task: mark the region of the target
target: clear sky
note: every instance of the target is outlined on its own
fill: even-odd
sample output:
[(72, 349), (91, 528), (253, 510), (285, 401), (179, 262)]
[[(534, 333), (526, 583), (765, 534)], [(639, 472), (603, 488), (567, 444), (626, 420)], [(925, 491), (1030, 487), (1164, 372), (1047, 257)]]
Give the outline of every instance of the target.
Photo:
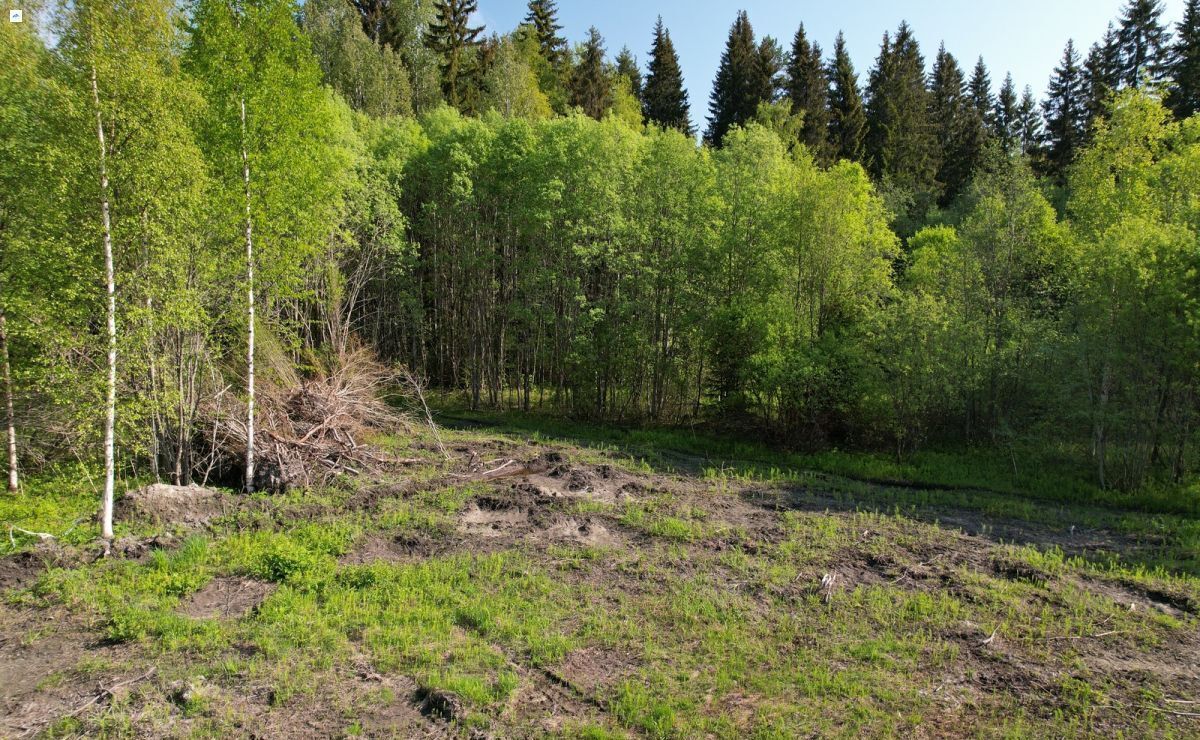
[[(1126, 0), (822, 0), (740, 0), (734, 3), (717, 0), (558, 0), (560, 21), (571, 44), (583, 39), (592, 24), (604, 35), (610, 59), (627, 44), (644, 68), (656, 17), (661, 14), (679, 53), (692, 107), (692, 119), (702, 128), (708, 112), (708, 96), (730, 26), (739, 8), (747, 10), (756, 36), (773, 35), (787, 48), (800, 22), (804, 23), (810, 39), (819, 43), (828, 57), (838, 30), (843, 30), (861, 81), (865, 76), (877, 55), (882, 34), (906, 19), (914, 30), (929, 64), (942, 40), (968, 72), (980, 54), (984, 57), (997, 90), (1007, 71), (1012, 73), (1019, 90), (1029, 84), (1040, 97), (1068, 39), (1074, 38), (1082, 53), (1104, 34), (1108, 22), (1117, 20)], [(526, 12), (526, 0), (479, 0), (479, 17), (491, 31), (508, 32), (521, 22)], [(1172, 29), (1182, 16), (1184, 0), (1165, 0), (1165, 17)]]

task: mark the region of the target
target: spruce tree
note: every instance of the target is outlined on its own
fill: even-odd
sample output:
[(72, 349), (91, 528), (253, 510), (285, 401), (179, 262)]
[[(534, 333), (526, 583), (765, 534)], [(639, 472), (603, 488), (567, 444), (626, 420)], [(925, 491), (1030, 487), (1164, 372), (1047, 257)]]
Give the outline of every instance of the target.
[(829, 80), (829, 108), (830, 116), (829, 135), (834, 157), (859, 162), (863, 161), (865, 153), (866, 116), (857, 76), (848, 52), (843, 34), (839, 32), (835, 42), (834, 55), (827, 72)]
[(1190, 117), (1200, 111), (1200, 0), (1187, 0), (1183, 18), (1177, 29), (1177, 36), (1174, 48), (1174, 63), (1172, 69), (1173, 82), (1167, 101), (1177, 117), (1183, 119)]
[(626, 45), (616, 57), (616, 74), (628, 78), (633, 95), (640, 100), (643, 93), (643, 80), (641, 72), (636, 59)]
[(417, 0), (350, 0), (349, 4), (358, 12), (364, 31), (369, 38), (382, 46), (389, 46), (399, 54), (418, 40), (424, 14)]
[(555, 69), (560, 67), (566, 56), (566, 40), (558, 35), (562, 28), (557, 19), (557, 9), (555, 0), (530, 0), (524, 23), (533, 26), (542, 57)]
[(1045, 132), (1047, 169), (1061, 184), (1064, 180), (1066, 172), (1084, 141), (1088, 125), (1088, 104), (1085, 79), (1073, 41), (1068, 41), (1061, 61), (1056, 68), (1048, 86), (1046, 99), (1042, 105), (1047, 128)]
[(753, 30), (745, 11), (740, 11), (730, 30), (725, 49), (722, 55), (710, 99), (709, 126), (704, 138), (712, 146), (720, 146), (727, 132), (734, 126), (743, 125), (754, 117), (764, 92), (762, 55), (755, 42)]
[[(438, 55), (424, 44), (425, 31), (433, 21), (433, 8), (429, 0), (348, 0), (358, 13), (367, 37), (382, 47), (388, 47), (399, 56), (408, 74), (411, 102), (414, 111), (421, 112), (441, 103), (443, 97)], [(309, 8), (305, 3), (304, 14), (309, 15)], [(345, 4), (347, 0), (338, 0), (338, 4)], [(392, 108), (403, 107), (390, 104)]]
[(868, 167), (877, 178), (881, 173), (881, 153), (885, 143), (884, 138), (887, 133), (885, 116), (890, 104), (887, 98), (889, 80), (892, 75), (893, 57), (891, 34), (885, 30), (875, 65), (869, 73), (866, 94), (867, 129), (865, 138), (866, 160)]
[(973, 178), (975, 172), (982, 161), (991, 139), (995, 108), (995, 98), (992, 93), (990, 75), (983, 58), (979, 56), (967, 86), (968, 108), (963, 125), (962, 140), (959, 157), (962, 161), (960, 167), (968, 173), (968, 179)]
[(783, 48), (773, 36), (765, 36), (759, 44), (758, 51), (760, 67), (758, 79), (756, 85), (759, 101), (773, 102), (777, 100), (787, 91), (787, 78), (785, 72), (787, 64), (787, 55)]
[(1162, 0), (1129, 0), (1121, 18), (1118, 36), (1120, 52), (1120, 78), (1122, 85), (1139, 89), (1146, 82), (1153, 84), (1161, 83), (1170, 70), (1170, 33), (1162, 22), (1163, 7)]
[(790, 62), (787, 66), (787, 93), (790, 99), (793, 114), (803, 113), (803, 126), (800, 139), (820, 164), (829, 164), (835, 155), (829, 142), (830, 115), (829, 110), (829, 81), (826, 75), (820, 47), (816, 44), (810, 44), (802, 24), (798, 29), (793, 39)]
[(872, 172), (911, 197), (921, 199), (933, 192), (938, 165), (936, 144), (929, 114), (929, 94), (926, 86), (924, 60), (920, 52), (919, 45), (907, 23), (901, 23), (893, 39), (885, 35), (877, 65), (872, 74), (868, 106), (868, 157)]
[(1020, 138), (1019, 125), (1019, 108), (1020, 102), (1011, 73), (1006, 75), (997, 99), (993, 118), (994, 136), (1001, 144), (1005, 151), (1012, 152), (1016, 150)]
[(1118, 32), (1110, 23), (1102, 42), (1092, 45), (1084, 65), (1084, 89), (1087, 124), (1089, 128), (1094, 120), (1104, 116), (1110, 99), (1121, 83), (1121, 53)]
[(690, 109), (687, 92), (684, 88), (678, 57), (668, 31), (664, 26), (660, 15), (656, 23), (648, 70), (643, 91), (643, 112), (647, 121), (669, 128), (675, 128), (690, 135), (693, 131), (690, 119)]
[(940, 166), (936, 175), (947, 203), (959, 194), (971, 179), (974, 161), (963, 155), (970, 140), (970, 130), (974, 120), (972, 104), (966, 93), (965, 79), (955, 57), (946, 50), (943, 43), (937, 54), (930, 85), (931, 113), (940, 149)]
[(478, 91), (481, 80), (481, 71), (478, 54), (483, 27), (470, 27), (470, 17), (477, 9), (477, 0), (434, 0), (435, 21), (427, 28), (426, 45), (441, 57), (442, 88), (447, 101), (452, 106), (469, 110)]
[(995, 104), (995, 99), (992, 93), (991, 79), (983, 58), (979, 57), (969, 82), (969, 95), (976, 112), (985, 126), (991, 125)]
[(612, 95), (611, 84), (604, 68), (604, 59), (605, 53), (602, 36), (594, 26), (588, 30), (588, 38), (583, 47), (579, 62), (573, 71), (570, 84), (571, 104), (582, 109), (584, 113), (598, 120), (602, 118), (612, 105)]
[(1037, 101), (1031, 86), (1025, 85), (1018, 110), (1018, 127), (1020, 152), (1032, 160), (1040, 159), (1042, 132), (1042, 119)]

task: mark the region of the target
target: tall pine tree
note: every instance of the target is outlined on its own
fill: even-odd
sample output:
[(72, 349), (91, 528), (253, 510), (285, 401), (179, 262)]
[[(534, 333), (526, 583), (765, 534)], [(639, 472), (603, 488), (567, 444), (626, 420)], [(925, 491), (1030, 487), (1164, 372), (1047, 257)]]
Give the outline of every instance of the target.
[(557, 9), (555, 0), (531, 0), (528, 4), (528, 12), (524, 22), (534, 28), (540, 52), (543, 58), (555, 69), (560, 67), (566, 56), (566, 40), (558, 34), (563, 29), (557, 19)]
[(740, 11), (731, 27), (711, 93), (709, 123), (705, 136), (706, 141), (713, 146), (720, 146), (726, 134), (732, 127), (745, 124), (755, 116), (759, 103), (763, 101), (764, 88), (762, 56), (755, 42), (753, 29), (745, 11)]
[(1084, 86), (1086, 117), (1089, 128), (1094, 120), (1105, 115), (1109, 101), (1121, 83), (1121, 51), (1119, 35), (1114, 25), (1110, 24), (1102, 41), (1092, 46), (1084, 65)]
[(584, 43), (579, 62), (572, 73), (570, 89), (572, 105), (582, 109), (584, 113), (598, 120), (602, 118), (612, 105), (612, 93), (611, 84), (604, 67), (605, 52), (603, 39), (599, 31), (593, 25), (588, 32), (588, 40)]
[(835, 41), (834, 54), (827, 71), (829, 82), (829, 109), (830, 115), (829, 136), (834, 158), (862, 162), (865, 154), (866, 116), (857, 75), (849, 55), (843, 35), (840, 31)]
[(435, 21), (427, 29), (426, 44), (441, 57), (442, 86), (447, 102), (453, 106), (470, 110), (481, 84), (481, 71), (478, 56), (482, 26), (474, 27), (470, 25), (471, 15), (477, 11), (477, 0), (434, 0)]
[(966, 86), (963, 73), (955, 57), (946, 50), (944, 44), (939, 49), (935, 62), (930, 85), (932, 119), (937, 132), (937, 142), (941, 150), (937, 179), (942, 188), (944, 201), (948, 202), (959, 194), (971, 179), (974, 162), (964, 154), (970, 139), (971, 128), (975, 120), (972, 104), (966, 93)]
[(914, 201), (917, 210), (934, 190), (938, 161), (937, 148), (929, 113), (929, 94), (926, 86), (924, 61), (917, 41), (907, 23), (901, 23), (894, 38), (885, 35), (877, 64), (871, 75), (868, 105), (868, 156), (871, 169), (875, 175)]
[(1174, 48), (1174, 62), (1172, 70), (1173, 83), (1167, 101), (1177, 117), (1181, 119), (1188, 118), (1200, 111), (1200, 0), (1187, 0), (1183, 18), (1177, 29), (1177, 36)]
[(1020, 153), (1035, 161), (1040, 159), (1042, 132), (1042, 120), (1037, 100), (1031, 87), (1027, 84), (1023, 90), (1020, 104), (1018, 110), (1018, 128)]
[(990, 76), (983, 58), (979, 57), (973, 71), (969, 84), (969, 93), (972, 104), (982, 123), (985, 127), (990, 127), (995, 105), (995, 99), (992, 92), (992, 85)]
[(643, 93), (643, 112), (647, 121), (669, 128), (675, 128), (690, 135), (693, 131), (690, 119), (690, 109), (687, 92), (684, 88), (679, 60), (668, 31), (664, 26), (660, 15), (655, 25), (654, 36)]
[(785, 72), (787, 64), (787, 55), (783, 48), (773, 36), (766, 36), (760, 41), (758, 49), (760, 66), (758, 79), (756, 85), (758, 92), (758, 96), (761, 101), (774, 102), (787, 92), (787, 80)]
[(1006, 151), (1011, 153), (1016, 150), (1020, 139), (1019, 124), (1019, 107), (1020, 103), (1014, 82), (1011, 73), (1006, 75), (997, 99), (993, 118), (994, 124), (994, 135)]
[(640, 100), (643, 92), (643, 80), (641, 72), (636, 59), (626, 45), (619, 53), (616, 58), (616, 74), (628, 78), (632, 93)]
[(803, 113), (802, 142), (818, 162), (829, 165), (835, 155), (829, 142), (829, 82), (826, 75), (820, 47), (808, 41), (803, 24), (794, 35), (790, 60), (787, 66), (787, 92), (791, 102), (791, 109), (794, 114)]
[(1060, 183), (1065, 182), (1066, 171), (1085, 139), (1088, 123), (1088, 104), (1085, 79), (1073, 41), (1068, 41), (1061, 60), (1049, 83), (1043, 107), (1046, 124), (1045, 136), (1047, 169)]
[(1120, 76), (1122, 85), (1139, 89), (1145, 82), (1156, 84), (1163, 81), (1170, 69), (1170, 34), (1162, 22), (1163, 7), (1162, 0), (1129, 0), (1120, 20), (1120, 29), (1118, 34), (1120, 53)]

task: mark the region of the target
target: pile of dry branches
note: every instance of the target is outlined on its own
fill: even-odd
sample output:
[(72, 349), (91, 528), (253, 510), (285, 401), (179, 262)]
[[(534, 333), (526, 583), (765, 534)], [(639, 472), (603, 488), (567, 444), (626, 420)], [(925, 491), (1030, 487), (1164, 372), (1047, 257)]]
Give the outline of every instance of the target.
[[(365, 348), (350, 349), (328, 370), (306, 379), (296, 379), (287, 372), (260, 384), (257, 401), (255, 454), (256, 460), (255, 489), (280, 491), (299, 486), (319, 486), (344, 473), (361, 474), (376, 471), (386, 464), (402, 462), (385, 456), (364, 442), (369, 433), (408, 427), (405, 418), (388, 404), (387, 396), (397, 381), (396, 373), (382, 364)], [(238, 413), (222, 413), (213, 428), (214, 443), (220, 446), (228, 466), (237, 468), (244, 459), (247, 442), (245, 407)]]

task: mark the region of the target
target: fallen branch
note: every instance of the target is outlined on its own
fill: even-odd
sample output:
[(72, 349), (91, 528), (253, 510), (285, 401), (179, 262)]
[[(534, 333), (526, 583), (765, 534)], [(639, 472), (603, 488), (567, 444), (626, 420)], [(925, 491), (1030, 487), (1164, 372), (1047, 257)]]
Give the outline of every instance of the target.
[(501, 471), (516, 461), (511, 459), (497, 467), (493, 469), (480, 474), (480, 477), (485, 479), (493, 474), (497, 473)]
[(141, 675), (133, 678), (122, 681), (105, 688), (102, 687), (98, 694), (75, 710), (66, 716), (73, 717), (77, 716), (106, 697), (114, 696), (117, 690), (140, 682), (149, 678), (156, 672), (156, 667), (152, 666), (148, 671)]
[(1061, 640), (1096, 639), (1122, 633), (1127, 630), (1112, 630), (1089, 635), (1063, 636), (1054, 636), (1043, 638), (1048, 641)]
[(15, 549), (16, 543), (13, 535), (14, 531), (30, 536), (36, 537), (43, 542), (58, 539), (55, 535), (43, 532), (38, 532), (25, 529), (12, 524), (8, 524), (8, 531), (10, 543)]
[(406, 368), (401, 371), (405, 382), (410, 385), (421, 404), (427, 422), (434, 435), (438, 448), (448, 462), (453, 459), (443, 443), (439, 430), (433, 419), (432, 414), (425, 397), (423, 382), (408, 369)]
[(1200, 712), (1189, 712), (1174, 710), (1147, 704), (1122, 705), (1120, 704), (1109, 704), (1107, 705), (1100, 705), (1096, 708), (1120, 710), (1126, 710), (1132, 708), (1158, 712), (1164, 714), (1183, 717), (1194, 718), (1200, 718)]

